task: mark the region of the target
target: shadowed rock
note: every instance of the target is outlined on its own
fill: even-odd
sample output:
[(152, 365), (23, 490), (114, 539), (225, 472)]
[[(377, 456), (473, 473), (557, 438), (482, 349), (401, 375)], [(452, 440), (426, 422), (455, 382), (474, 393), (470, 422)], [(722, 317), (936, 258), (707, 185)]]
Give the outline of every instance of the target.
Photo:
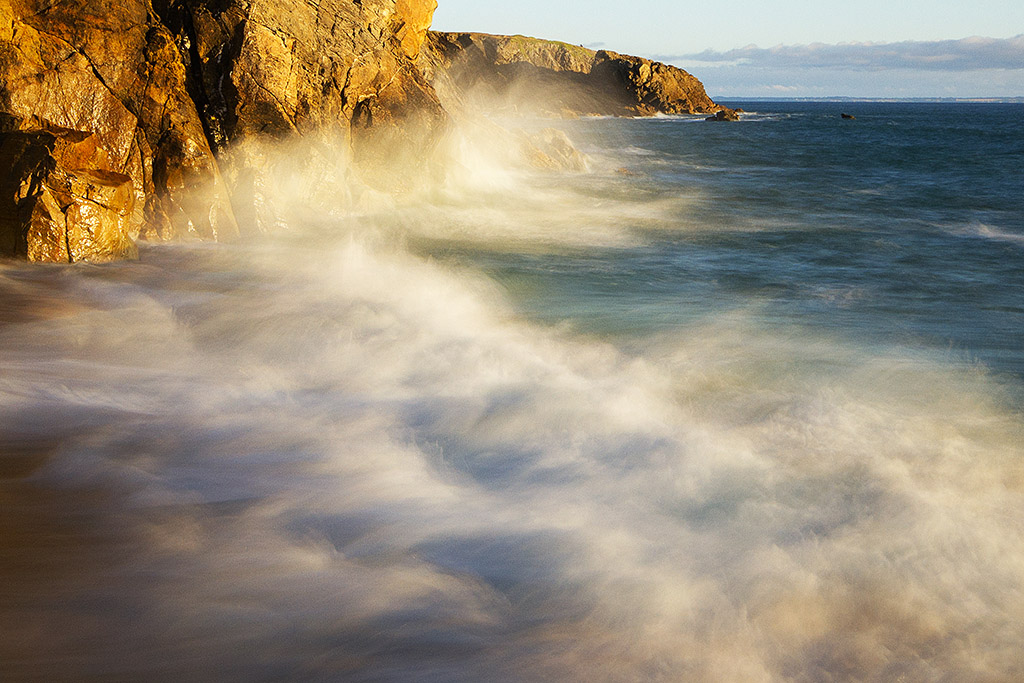
[(713, 116), (707, 117), (705, 121), (717, 122), (730, 121), (739, 121), (739, 114), (734, 110), (724, 109), (719, 111)]

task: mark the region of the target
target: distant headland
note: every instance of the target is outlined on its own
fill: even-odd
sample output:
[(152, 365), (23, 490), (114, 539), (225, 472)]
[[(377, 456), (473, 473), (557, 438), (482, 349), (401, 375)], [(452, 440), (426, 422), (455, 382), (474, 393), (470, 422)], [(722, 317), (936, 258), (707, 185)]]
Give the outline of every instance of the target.
[(709, 98), (702, 83), (689, 73), (676, 67), (647, 59), (553, 41), (516, 35), (510, 36), (475, 33), (445, 33), (430, 31), (417, 63), (438, 91), (455, 99), (469, 99), (486, 109), (503, 113), (571, 117), (583, 115), (646, 116), (658, 114), (712, 114), (724, 109)]

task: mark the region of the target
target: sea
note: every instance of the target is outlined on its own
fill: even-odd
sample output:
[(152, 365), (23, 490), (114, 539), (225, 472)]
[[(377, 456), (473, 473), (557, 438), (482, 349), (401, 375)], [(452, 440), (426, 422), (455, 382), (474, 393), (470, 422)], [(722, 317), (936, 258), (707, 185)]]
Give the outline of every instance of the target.
[(528, 134), (555, 126), (587, 156), (587, 173), (535, 170), (496, 161), (488, 136), (453, 139), (453, 163), (425, 187), (394, 196), (354, 185), (339, 153), (310, 148), (289, 150), (265, 168), (262, 221), (239, 243), (141, 243), (139, 261), (65, 266), (0, 262), (0, 680), (457, 682), (626, 681), (1024, 681), (1024, 104), (764, 101), (726, 103), (744, 109), (740, 122), (707, 123), (700, 117), (510, 122)]

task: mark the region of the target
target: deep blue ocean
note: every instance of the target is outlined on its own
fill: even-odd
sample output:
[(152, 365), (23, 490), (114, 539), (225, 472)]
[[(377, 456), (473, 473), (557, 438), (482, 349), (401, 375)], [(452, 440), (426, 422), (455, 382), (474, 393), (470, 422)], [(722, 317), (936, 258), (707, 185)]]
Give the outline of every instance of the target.
[(46, 266), (0, 262), (0, 680), (458, 682), (615, 681), (1020, 681), (1024, 672), (1024, 104), (728, 102), (746, 111), (737, 123), (707, 123), (699, 117), (504, 122), (528, 134), (555, 125), (588, 157), (586, 173), (543, 171), (511, 162), (513, 145), (489, 123), (455, 130), (443, 149), (448, 163), (422, 187), (393, 197), (356, 182), (342, 155), (301, 143), (266, 156), (255, 223), (240, 244), (142, 244), (138, 262)]

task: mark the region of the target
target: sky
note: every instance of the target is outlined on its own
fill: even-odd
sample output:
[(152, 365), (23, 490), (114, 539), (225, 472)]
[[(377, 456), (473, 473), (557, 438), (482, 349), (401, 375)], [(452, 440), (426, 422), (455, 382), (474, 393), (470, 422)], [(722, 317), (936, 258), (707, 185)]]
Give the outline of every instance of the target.
[(438, 0), (433, 29), (529, 35), (652, 58), (682, 67), (702, 79), (711, 97), (1011, 97), (1024, 96), (1024, 3), (1019, 0), (903, 0), (861, 0), (857, 2), (789, 0), (770, 2), (751, 0), (682, 3), (668, 0), (587, 0), (523, 0), (513, 3), (495, 3), (476, 0)]

